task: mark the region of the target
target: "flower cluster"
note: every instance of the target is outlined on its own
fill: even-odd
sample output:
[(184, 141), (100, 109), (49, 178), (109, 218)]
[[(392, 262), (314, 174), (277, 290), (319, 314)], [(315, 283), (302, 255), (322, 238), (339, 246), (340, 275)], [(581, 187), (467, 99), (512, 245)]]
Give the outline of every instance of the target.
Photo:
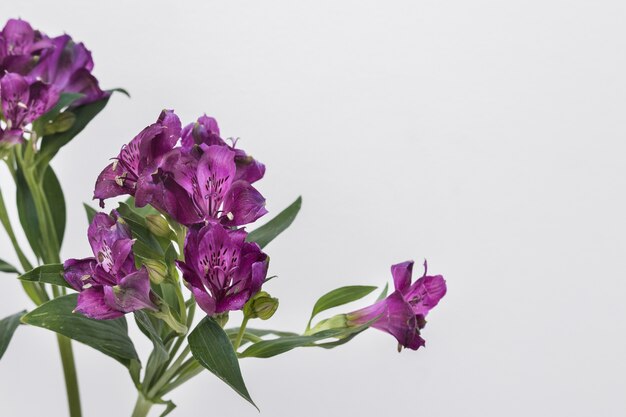
[(121, 195), (134, 195), (136, 206), (142, 207), (149, 204), (188, 229), (184, 247), (185, 262), (177, 262), (187, 286), (193, 293), (199, 306), (210, 315), (241, 309), (250, 297), (259, 291), (266, 276), (269, 259), (256, 243), (245, 242), (247, 234), (243, 228), (236, 228), (253, 222), (266, 213), (264, 197), (251, 185), (264, 176), (265, 167), (236, 146), (235, 140), (231, 145), (222, 139), (215, 119), (205, 116), (183, 128), (179, 119), (172, 110), (164, 110), (154, 124), (149, 125), (125, 146), (111, 164), (104, 169), (97, 179), (94, 194), (103, 207), (103, 199)]
[(75, 93), (82, 94), (81, 98), (73, 102), (72, 106), (87, 104), (107, 96), (109, 93), (101, 90), (96, 79), (91, 72), (94, 65), (90, 51), (81, 43), (75, 43), (70, 36), (66, 35), (51, 38), (39, 31), (34, 30), (28, 22), (22, 20), (10, 19), (0, 33), (0, 98), (5, 127), (0, 126), (0, 143), (19, 143), (23, 141), (23, 134), (28, 125), (44, 114), (56, 104), (62, 93)]
[(79, 293), (76, 311), (95, 319), (111, 319), (119, 317), (126, 313), (145, 308), (156, 311), (157, 307), (153, 302), (148, 271), (143, 265), (139, 270), (135, 266), (135, 260), (131, 249), (134, 243), (129, 229), (114, 210), (111, 215), (100, 213), (95, 215), (88, 229), (88, 238), (95, 257), (81, 259), (69, 259), (64, 264), (64, 278)]
[(347, 314), (347, 326), (358, 326), (373, 321), (371, 326), (391, 334), (398, 340), (399, 345), (415, 350), (425, 345), (425, 341), (420, 335), (420, 330), (424, 328), (426, 322), (425, 318), (429, 311), (437, 305), (439, 301), (446, 293), (446, 284), (444, 279), (441, 275), (431, 276), (426, 275), (428, 266), (424, 263), (424, 275), (411, 284), (413, 260), (391, 266), (391, 270), (394, 282), (395, 291), (387, 297), (371, 306)]

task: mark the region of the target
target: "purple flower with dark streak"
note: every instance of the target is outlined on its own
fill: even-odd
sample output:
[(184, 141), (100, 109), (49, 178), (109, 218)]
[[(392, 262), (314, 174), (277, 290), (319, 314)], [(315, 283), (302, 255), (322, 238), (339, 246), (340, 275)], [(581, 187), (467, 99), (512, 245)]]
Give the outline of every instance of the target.
[(124, 146), (114, 162), (105, 168), (97, 179), (94, 194), (94, 199), (99, 199), (101, 207), (104, 207), (103, 200), (112, 197), (122, 195), (130, 195), (135, 196), (137, 206), (141, 207), (153, 201), (152, 194), (155, 190), (152, 177), (157, 171), (165, 155), (172, 150), (180, 137), (181, 125), (180, 121), (172, 110), (163, 110), (156, 123), (149, 125), (138, 134), (129, 144)]
[(347, 314), (347, 326), (358, 326), (377, 319), (371, 326), (391, 334), (398, 340), (399, 345), (415, 350), (426, 344), (420, 335), (420, 331), (426, 324), (425, 318), (429, 311), (437, 305), (439, 301), (446, 293), (446, 284), (444, 279), (441, 275), (431, 276), (426, 275), (426, 262), (424, 275), (411, 284), (413, 261), (409, 261), (391, 266), (391, 270), (394, 281), (395, 291), (386, 298), (368, 307)]
[(128, 226), (119, 219), (117, 214), (114, 210), (111, 216), (104, 213), (96, 214), (88, 230), (88, 236), (94, 257), (82, 259), (69, 259), (64, 264), (64, 278), (75, 290), (79, 291), (77, 306), (75, 310), (90, 318), (99, 319), (114, 319), (127, 313), (142, 309), (157, 310), (151, 292), (148, 270), (142, 266), (139, 270), (135, 267), (134, 256), (132, 252), (133, 241)]
[(2, 112), (6, 121), (6, 129), (0, 128), (0, 142), (11, 143), (18, 143), (23, 141), (22, 133), (25, 127), (29, 124), (52, 108), (58, 99), (58, 94), (47, 85), (41, 82), (29, 83), (25, 77), (15, 73), (9, 73), (0, 78), (0, 99), (2, 107)]
[(215, 221), (227, 226), (238, 226), (250, 223), (267, 213), (263, 196), (246, 180), (235, 180), (236, 174), (235, 152), (226, 146), (201, 144), (198, 148), (201, 152), (187, 154), (181, 151), (171, 153), (163, 164), (163, 171), (156, 175), (161, 181), (159, 197), (153, 200), (152, 204), (168, 213), (180, 223), (188, 226)]
[(260, 290), (265, 279), (269, 263), (269, 259), (256, 243), (244, 242), (247, 234), (243, 229), (229, 230), (218, 224), (210, 223), (199, 229), (190, 229), (184, 246), (185, 262), (176, 261), (183, 273), (183, 277), (187, 286), (192, 292), (199, 306), (210, 316), (233, 310), (241, 310), (249, 298)]
[(194, 145), (205, 145), (210, 146), (215, 145), (227, 147), (235, 152), (235, 158), (236, 170), (234, 180), (243, 180), (251, 184), (259, 180), (264, 176), (265, 170), (265, 166), (248, 155), (241, 149), (235, 147), (237, 141), (233, 141), (233, 146), (228, 145), (220, 136), (220, 131), (217, 122), (214, 118), (204, 115), (196, 120), (198, 121), (187, 125), (182, 132), (182, 148), (184, 152), (192, 152)]

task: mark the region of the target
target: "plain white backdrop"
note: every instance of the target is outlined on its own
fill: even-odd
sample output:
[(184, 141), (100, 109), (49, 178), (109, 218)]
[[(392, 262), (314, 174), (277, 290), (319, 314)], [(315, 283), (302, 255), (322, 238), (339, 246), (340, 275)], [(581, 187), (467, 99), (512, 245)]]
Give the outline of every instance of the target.
[[(428, 259), (431, 272), (445, 275), (450, 292), (428, 319), (425, 350), (397, 352), (394, 338), (373, 329), (334, 351), (302, 349), (269, 360), (245, 359), (241, 365), (249, 389), (265, 417), (420, 415), (435, 417), (478, 416), (625, 416), (625, 338), (626, 153), (626, 3), (619, 1), (362, 1), (105, 1), (2, 1), (0, 21), (19, 16), (51, 35), (68, 33), (92, 49), (102, 87), (125, 87), (133, 99), (117, 95), (91, 125), (53, 161), (67, 196), (68, 225), (63, 251), (64, 258), (89, 255), (82, 202), (90, 200), (95, 178), (111, 157), (164, 108), (174, 108), (186, 123), (205, 112), (217, 118), (225, 135), (241, 137), (239, 145), (267, 165), (267, 175), (259, 185), (273, 215), (303, 194), (303, 210), (293, 226), (268, 247), (274, 279), (266, 288), (282, 302), (271, 325), (284, 330), (302, 330), (314, 301), (329, 289), (348, 284), (382, 285), (390, 280), (389, 265), (409, 259)], [(20, 326), (0, 365), (0, 416), (67, 416), (61, 369), (54, 337), (44, 330)], [(130, 415), (136, 394), (125, 369), (104, 355), (75, 343), (85, 417)], [(207, 371), (170, 395), (179, 406), (173, 416), (257, 416), (258, 412)], [(12, 275), (0, 275), (0, 317), (31, 306)], [(13, 205), (13, 189), (5, 169), (0, 181), (8, 205)], [(0, 258), (16, 260), (7, 238), (0, 237)], [(150, 344), (132, 328), (139, 351), (146, 353)]]

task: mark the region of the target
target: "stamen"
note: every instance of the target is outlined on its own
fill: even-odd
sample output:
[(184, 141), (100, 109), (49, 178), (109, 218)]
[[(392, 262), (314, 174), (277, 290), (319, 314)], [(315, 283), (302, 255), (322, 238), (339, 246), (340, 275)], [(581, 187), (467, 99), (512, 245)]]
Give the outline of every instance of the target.
[(25, 103), (21, 102), (19, 102), (18, 101), (17, 106), (23, 109), (28, 109), (28, 107)]

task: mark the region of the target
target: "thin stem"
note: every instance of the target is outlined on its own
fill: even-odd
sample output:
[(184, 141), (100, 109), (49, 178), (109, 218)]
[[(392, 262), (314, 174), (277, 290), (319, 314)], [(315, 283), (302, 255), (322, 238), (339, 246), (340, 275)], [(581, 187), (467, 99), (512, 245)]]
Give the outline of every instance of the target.
[(192, 378), (201, 373), (204, 369), (196, 360), (190, 365), (186, 371), (173, 381), (166, 386), (158, 393), (159, 397), (163, 396)]
[(131, 417), (146, 417), (148, 414), (153, 404), (152, 402), (148, 400), (143, 396), (141, 392), (138, 392), (137, 400)]
[(238, 333), (234, 343), (233, 344), (234, 349), (235, 351), (236, 352), (240, 345), (248, 322), (249, 321), (249, 317), (244, 315), (244, 317)]
[(149, 398), (153, 398), (156, 393), (168, 383), (170, 379), (174, 376), (179, 369), (183, 363), (186, 357), (191, 351), (188, 345), (181, 353), (177, 359), (172, 364), (169, 369), (167, 369), (150, 389), (147, 395)]
[[(61, 357), (65, 381), (68, 402), (71, 417), (81, 417), (81, 410), (80, 395), (76, 370), (72, 346), (70, 339), (60, 334), (57, 334), (57, 340)], [(53, 286), (53, 294), (55, 298), (59, 297), (61, 295), (59, 287)]]

